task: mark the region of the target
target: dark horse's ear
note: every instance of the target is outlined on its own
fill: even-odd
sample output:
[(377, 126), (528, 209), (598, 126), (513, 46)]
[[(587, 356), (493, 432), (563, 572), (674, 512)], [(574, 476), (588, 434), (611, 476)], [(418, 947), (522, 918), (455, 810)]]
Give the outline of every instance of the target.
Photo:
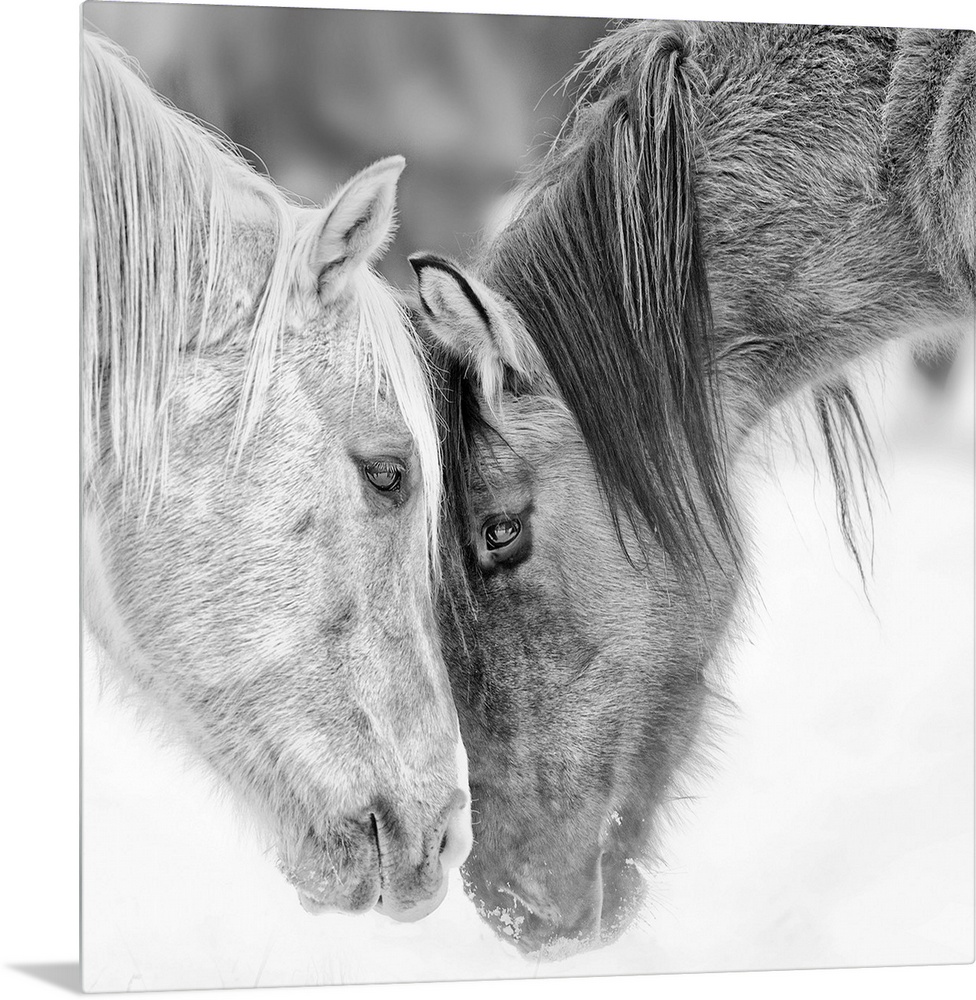
[(322, 219), (311, 243), (308, 261), (321, 296), (332, 299), (340, 293), (351, 275), (360, 267), (377, 257), (385, 250), (395, 230), (394, 218), (397, 181), (406, 163), (402, 156), (392, 156), (381, 160), (360, 171), (341, 188), (322, 212)]
[(431, 332), (444, 348), (464, 363), (479, 383), (482, 394), (492, 409), (500, 397), (507, 370), (527, 382), (535, 382), (544, 370), (542, 359), (525, 330), (514, 308), (503, 298), (472, 276), (464, 273), (455, 263), (436, 255), (421, 253), (410, 256), (409, 260), (417, 276), (421, 307)]

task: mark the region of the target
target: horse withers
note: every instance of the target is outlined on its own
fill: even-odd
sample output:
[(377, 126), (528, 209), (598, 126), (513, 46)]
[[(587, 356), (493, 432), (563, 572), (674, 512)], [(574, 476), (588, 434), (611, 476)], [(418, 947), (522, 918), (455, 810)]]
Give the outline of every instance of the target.
[(84, 600), (86, 620), (115, 667), (273, 831), (283, 871), (308, 911), (378, 909), (399, 920), (418, 919), (436, 907), (446, 892), (447, 870), (465, 860), (471, 841), (466, 762), (445, 666), (436, 638), (432, 597), (440, 481), (435, 423), (425, 374), (412, 331), (391, 290), (370, 267), (391, 234), (400, 157), (379, 161), (350, 180), (323, 209), (298, 207), (258, 174), (226, 142), (160, 101), (111, 43), (87, 33), (83, 41), (82, 282), (84, 386)]
[(469, 758), (478, 836), (464, 871), (466, 889), (489, 924), (527, 953), (554, 957), (611, 942), (640, 909), (666, 804), (681, 793), (681, 773), (700, 762), (702, 719), (714, 703), (713, 672), (747, 579), (747, 546), (731, 473), (757, 430), (781, 402), (811, 392), (837, 487), (844, 536), (857, 548), (851, 511), (859, 470), (870, 470), (873, 452), (845, 368), (892, 338), (926, 332), (948, 338), (973, 328), (973, 216), (964, 210), (976, 185), (971, 34), (805, 26), (642, 23), (625, 27), (599, 43), (579, 68), (586, 83), (576, 111), (527, 185), (513, 219), (483, 246), (470, 272), (439, 256), (415, 256), (421, 315), (441, 353), (449, 580), (441, 610), (443, 640)]

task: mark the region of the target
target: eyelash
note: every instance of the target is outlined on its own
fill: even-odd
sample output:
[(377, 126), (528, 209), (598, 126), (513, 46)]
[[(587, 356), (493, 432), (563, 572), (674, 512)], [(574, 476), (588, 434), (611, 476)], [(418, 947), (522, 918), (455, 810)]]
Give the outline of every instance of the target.
[[(482, 529), (487, 549), (491, 551), (501, 551), (517, 541), (523, 531), (520, 517), (501, 515), (493, 518), (486, 522)], [(503, 541), (497, 541), (492, 535), (494, 529), (506, 527), (510, 537)]]
[(401, 489), (405, 470), (403, 466), (391, 460), (376, 460), (362, 463), (362, 474), (374, 489), (381, 493), (390, 494), (399, 493)]

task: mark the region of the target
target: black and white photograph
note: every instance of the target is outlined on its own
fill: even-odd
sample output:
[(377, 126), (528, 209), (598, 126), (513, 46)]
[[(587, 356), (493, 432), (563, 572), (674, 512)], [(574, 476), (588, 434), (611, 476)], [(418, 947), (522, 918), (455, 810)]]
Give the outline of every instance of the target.
[(925, 7), (893, 6), (879, 25), (815, 23), (808, 17), (694, 19), (673, 5), (637, 19), (591, 9), (557, 15), (88, 1), (80, 6), (80, 193), (81, 989), (108, 992), (972, 964), (974, 956), (974, 334), (976, 319), (976, 34), (961, 7), (958, 25), (927, 26)]

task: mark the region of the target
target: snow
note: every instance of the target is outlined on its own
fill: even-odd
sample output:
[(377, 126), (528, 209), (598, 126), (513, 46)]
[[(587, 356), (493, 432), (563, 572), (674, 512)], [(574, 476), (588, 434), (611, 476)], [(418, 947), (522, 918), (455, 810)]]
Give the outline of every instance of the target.
[(309, 916), (276, 870), (273, 858), (201, 768), (109, 694), (99, 695), (90, 647), (86, 647), (83, 754), (83, 981), (89, 991), (126, 990), (959, 962), (973, 961), (973, 735), (973, 377), (971, 352), (956, 365), (947, 399), (937, 401), (900, 361), (878, 401), (888, 440), (879, 457), (888, 501), (875, 506), (875, 562), (866, 596), (839, 539), (828, 482), (782, 444), (774, 447), (775, 473), (752, 481), (759, 596), (724, 682), (737, 707), (715, 739), (715, 770), (697, 784), (666, 840), (667, 869), (653, 875), (648, 911), (611, 947), (546, 965), (528, 961), (484, 926), (455, 875), (444, 905), (419, 924), (396, 924), (378, 914)]

